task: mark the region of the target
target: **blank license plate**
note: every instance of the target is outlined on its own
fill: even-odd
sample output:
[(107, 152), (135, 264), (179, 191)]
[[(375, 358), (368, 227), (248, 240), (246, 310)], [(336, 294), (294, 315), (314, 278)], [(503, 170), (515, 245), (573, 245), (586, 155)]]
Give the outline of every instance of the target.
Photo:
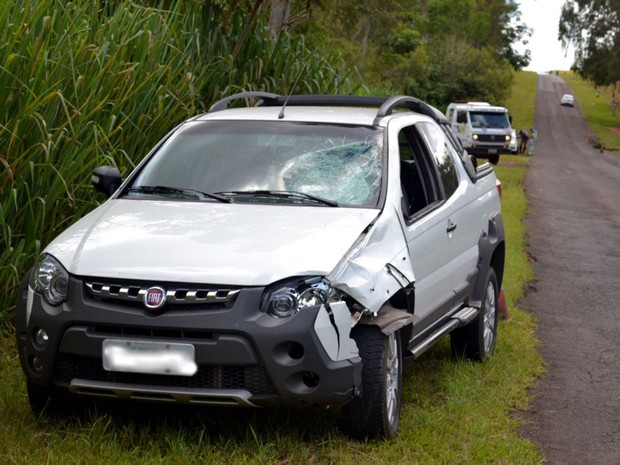
[(495, 154), (497, 153), (497, 149), (489, 149), (488, 152), (490, 154)]
[(195, 362), (195, 348), (192, 344), (174, 343), (166, 343), (146, 341), (134, 341), (107, 339), (102, 343), (102, 357), (104, 369), (108, 371), (186, 376), (193, 376), (197, 370), (197, 366)]

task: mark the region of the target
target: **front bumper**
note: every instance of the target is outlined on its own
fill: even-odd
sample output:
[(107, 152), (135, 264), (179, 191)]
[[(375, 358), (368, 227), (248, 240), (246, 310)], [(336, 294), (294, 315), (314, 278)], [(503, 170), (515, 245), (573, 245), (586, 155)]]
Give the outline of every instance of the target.
[[(276, 319), (259, 311), (263, 288), (242, 288), (231, 305), (210, 307), (202, 305), (184, 306), (157, 313), (146, 310), (142, 305), (131, 305), (97, 298), (90, 293), (83, 280), (71, 277), (68, 300), (59, 307), (51, 306), (29, 288), (27, 276), (22, 283), (17, 303), (16, 338), (22, 367), (29, 382), (40, 386), (61, 389), (76, 394), (137, 400), (223, 405), (256, 406), (344, 405), (352, 399), (361, 384), (361, 360), (358, 356), (336, 361), (330, 358), (315, 330), (315, 323), (321, 308), (308, 308), (287, 319)], [(195, 361), (199, 370), (192, 376), (184, 376), (107, 371), (102, 366), (102, 343), (107, 339), (192, 344), (195, 349)], [(34, 333), (42, 327), (50, 337), (44, 348), (35, 341)]]
[(495, 145), (477, 144), (472, 144), (471, 148), (467, 148), (468, 153), (477, 157), (486, 158), (504, 154), (510, 154), (511, 152), (509, 145), (503, 145), (499, 146)]

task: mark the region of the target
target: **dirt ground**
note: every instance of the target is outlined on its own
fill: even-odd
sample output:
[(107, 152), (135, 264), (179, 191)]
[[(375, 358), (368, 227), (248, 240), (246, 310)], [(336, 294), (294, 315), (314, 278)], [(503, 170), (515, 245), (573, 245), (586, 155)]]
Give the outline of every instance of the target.
[(529, 423), (524, 430), (524, 435), (540, 445), (549, 464), (620, 464), (620, 157), (608, 152), (600, 153), (588, 144), (589, 129), (582, 116), (578, 101), (574, 108), (560, 106), (560, 97), (571, 91), (559, 76), (538, 75), (535, 121), (538, 138), (526, 177), (526, 193), (529, 203), (527, 219), (528, 247), (537, 279), (520, 305), (535, 316), (538, 326), (537, 336), (540, 341), (540, 351), (546, 363), (547, 373), (535, 386), (531, 393), (535, 398), (530, 412), (525, 415)]

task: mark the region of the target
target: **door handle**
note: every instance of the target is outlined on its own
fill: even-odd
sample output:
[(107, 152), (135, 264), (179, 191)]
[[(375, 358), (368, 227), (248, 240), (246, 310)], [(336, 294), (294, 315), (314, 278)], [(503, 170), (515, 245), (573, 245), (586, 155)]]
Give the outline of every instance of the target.
[(457, 226), (457, 224), (450, 220), (448, 220), (448, 226), (446, 231), (448, 232), (446, 233), (450, 233), (456, 230)]

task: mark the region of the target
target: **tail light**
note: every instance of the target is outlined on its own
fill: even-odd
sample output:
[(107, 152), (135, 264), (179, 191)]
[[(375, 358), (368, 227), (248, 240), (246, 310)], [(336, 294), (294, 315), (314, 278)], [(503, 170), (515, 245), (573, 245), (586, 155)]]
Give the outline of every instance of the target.
[(498, 191), (500, 199), (501, 201), (502, 195), (502, 184), (500, 180), (498, 179), (496, 179), (496, 187)]

